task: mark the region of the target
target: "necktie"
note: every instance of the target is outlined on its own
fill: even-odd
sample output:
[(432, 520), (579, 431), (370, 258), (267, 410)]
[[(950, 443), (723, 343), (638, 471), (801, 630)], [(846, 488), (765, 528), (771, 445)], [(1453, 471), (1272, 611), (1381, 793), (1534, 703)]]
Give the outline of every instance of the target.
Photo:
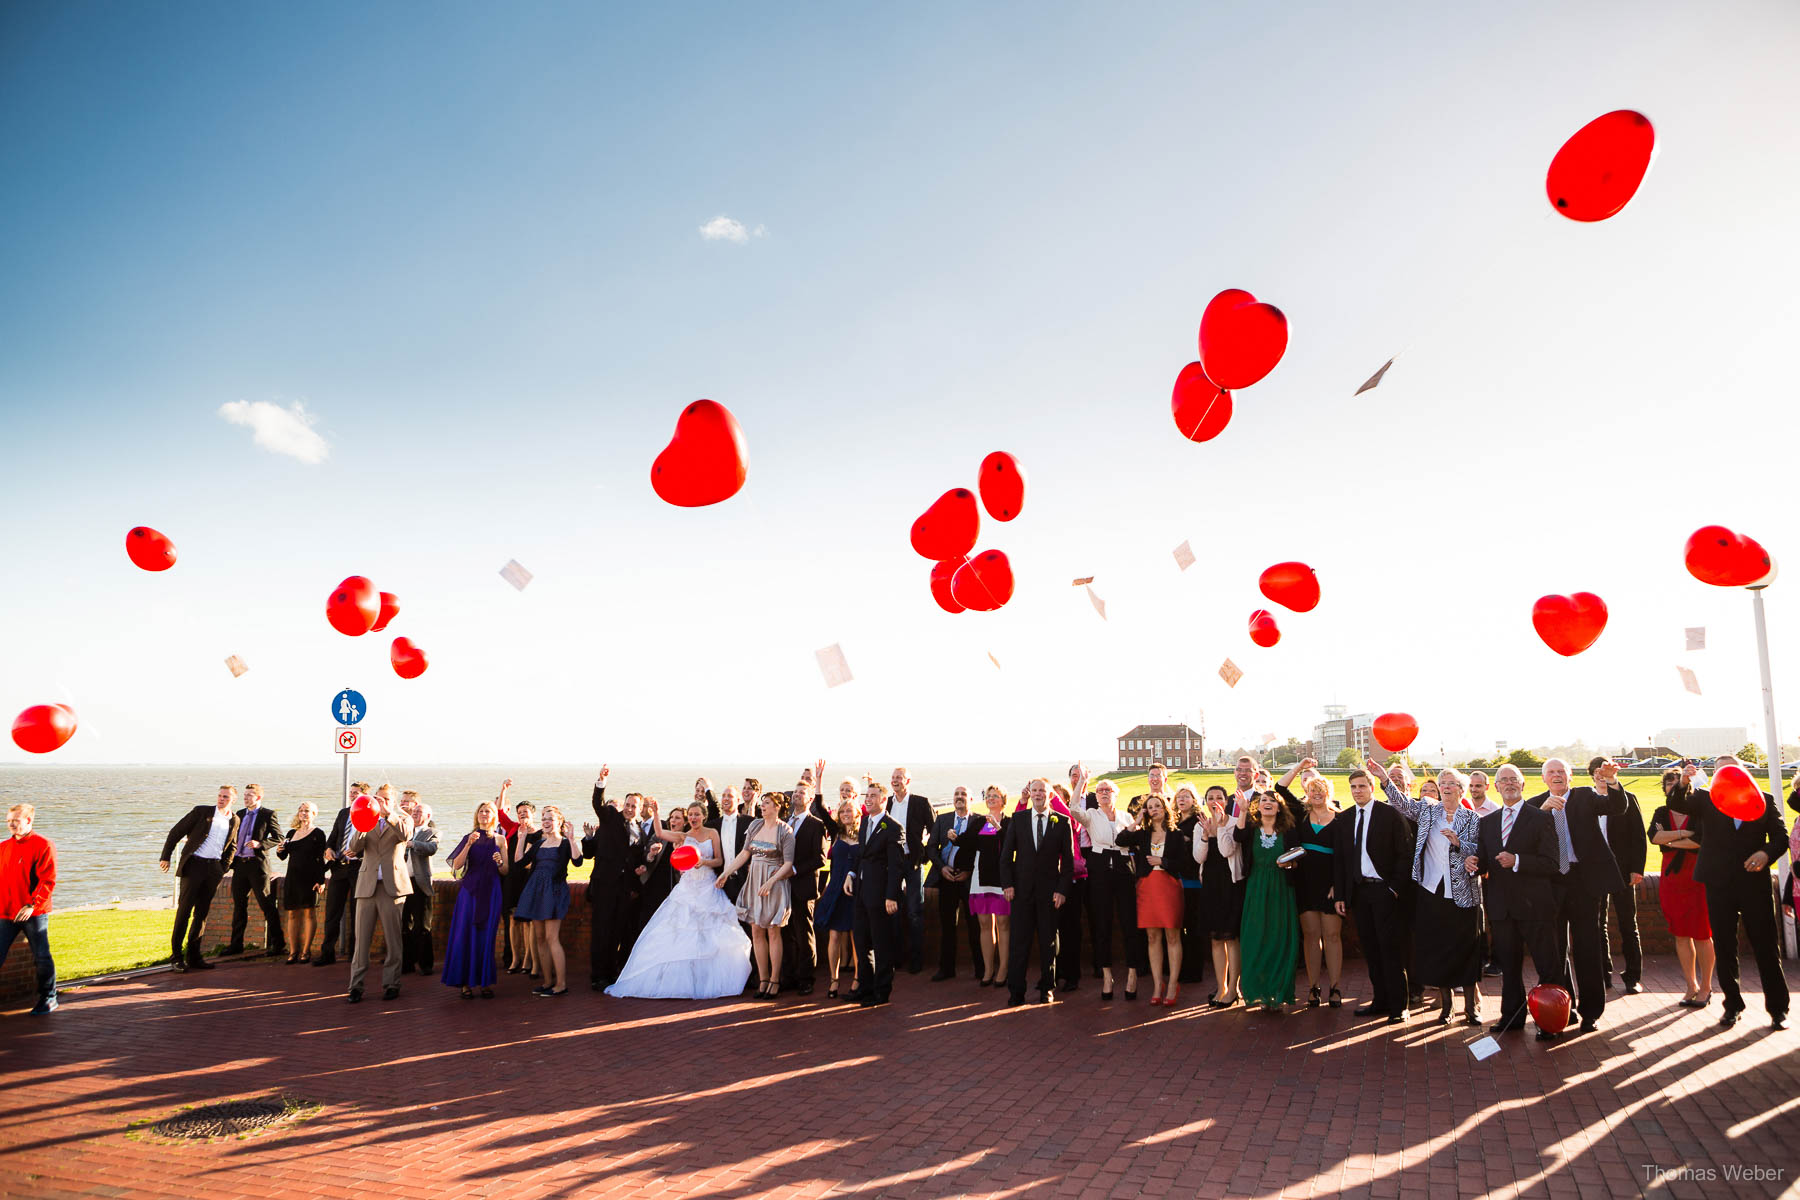
[(1558, 809), (1553, 812), (1553, 816), (1558, 838), (1558, 865), (1559, 873), (1568, 874), (1572, 853), (1572, 849), (1566, 809)]
[(1364, 853), (1365, 826), (1368, 814), (1368, 806), (1364, 805), (1358, 814), (1355, 830), (1355, 839), (1354, 852), (1357, 862), (1357, 870), (1361, 872)]
[(1509, 846), (1511, 830), (1516, 816), (1516, 806), (1510, 804), (1503, 810), (1502, 833), (1502, 848)]
[(1044, 833), (1044, 818), (1041, 814), (1037, 817), (1036, 828), (1036, 836), (1034, 840), (1034, 848), (1041, 846)]
[(240, 825), (237, 852), (239, 856), (247, 856), (250, 852), (248, 845), (254, 825), (254, 812), (247, 810), (240, 819)]

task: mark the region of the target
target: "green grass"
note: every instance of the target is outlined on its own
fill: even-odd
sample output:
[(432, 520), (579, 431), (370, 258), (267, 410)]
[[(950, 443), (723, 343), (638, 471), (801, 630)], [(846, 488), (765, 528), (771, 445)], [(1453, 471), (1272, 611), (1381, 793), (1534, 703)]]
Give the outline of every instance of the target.
[[(168, 959), (175, 915), (172, 909), (59, 912), (53, 909), (49, 917), (48, 933), (59, 980), (68, 981), (151, 965)], [(22, 938), (14, 953), (23, 948)]]

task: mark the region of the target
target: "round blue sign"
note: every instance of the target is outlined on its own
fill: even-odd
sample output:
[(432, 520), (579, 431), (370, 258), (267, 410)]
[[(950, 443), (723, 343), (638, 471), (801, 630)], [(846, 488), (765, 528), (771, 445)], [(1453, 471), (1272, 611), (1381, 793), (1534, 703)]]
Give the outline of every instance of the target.
[(332, 702), (332, 715), (339, 724), (349, 726), (357, 725), (366, 714), (366, 703), (362, 694), (352, 689), (344, 689), (335, 696)]

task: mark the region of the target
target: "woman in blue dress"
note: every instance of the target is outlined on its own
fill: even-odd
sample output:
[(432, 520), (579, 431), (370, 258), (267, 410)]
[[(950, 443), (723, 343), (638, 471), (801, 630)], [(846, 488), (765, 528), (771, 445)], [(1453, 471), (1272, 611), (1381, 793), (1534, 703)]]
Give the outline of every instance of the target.
[(582, 862), (578, 841), (571, 836), (571, 829), (558, 805), (546, 805), (541, 809), (540, 836), (533, 862), (527, 866), (529, 877), (514, 914), (517, 920), (530, 923), (537, 966), (544, 973), (541, 985), (533, 989), (533, 995), (549, 997), (567, 994), (565, 954), (560, 941), (560, 927), (571, 903), (567, 876), (568, 866)]
[(829, 853), (829, 874), (826, 889), (816, 907), (814, 920), (817, 931), (827, 934), (827, 960), (830, 972), (829, 999), (839, 998), (838, 980), (844, 961), (849, 960), (853, 975), (849, 995), (856, 995), (858, 990), (856, 970), (859, 961), (853, 949), (854, 902), (845, 889), (846, 880), (855, 876), (860, 866), (861, 848), (858, 842), (859, 822), (855, 799), (841, 799), (827, 829), (833, 837)]
[(483, 998), (492, 998), (497, 971), (495, 952), (502, 902), (502, 878), (508, 870), (507, 839), (496, 830), (496, 806), (491, 802), (483, 802), (474, 813), (474, 829), (457, 844), (449, 859), (453, 869), (462, 873), (447, 938), (446, 954), (440, 979), (445, 986), (459, 987), (462, 998), (470, 999), (478, 987)]

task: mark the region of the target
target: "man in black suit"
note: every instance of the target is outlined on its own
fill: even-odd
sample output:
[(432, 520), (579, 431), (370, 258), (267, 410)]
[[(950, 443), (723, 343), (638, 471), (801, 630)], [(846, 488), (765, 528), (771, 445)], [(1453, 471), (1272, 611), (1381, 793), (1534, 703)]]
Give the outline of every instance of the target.
[[(1716, 953), (1716, 970), (1724, 996), (1723, 1027), (1734, 1026), (1745, 1006), (1739, 983), (1738, 924), (1740, 918), (1757, 962), (1767, 1012), (1774, 1030), (1784, 1029), (1790, 998), (1780, 956), (1779, 925), (1769, 868), (1789, 847), (1778, 805), (1767, 793), (1761, 793), (1764, 804), (1761, 816), (1744, 820), (1727, 816), (1714, 804), (1710, 790), (1691, 787), (1698, 768), (1690, 762), (1668, 797), (1669, 808), (1698, 820), (1700, 849), (1693, 877), (1704, 886)], [(1716, 769), (1741, 765), (1734, 756), (1720, 756)]]
[(1522, 979), (1524, 955), (1529, 948), (1539, 982), (1563, 984), (1566, 965), (1559, 957), (1551, 922), (1557, 905), (1550, 879), (1558, 873), (1555, 827), (1545, 812), (1523, 803), (1524, 779), (1518, 768), (1509, 764), (1498, 769), (1494, 783), (1503, 800), (1499, 810), (1481, 818), (1478, 848), (1465, 859), (1465, 865), (1486, 875), (1484, 893), (1494, 955), (1502, 973), (1502, 1017), (1494, 1032), (1513, 1032), (1524, 1028), (1528, 997)]
[(401, 793), (400, 809), (414, 823), (407, 849), (407, 863), (412, 890), (405, 898), (402, 908), (402, 974), (415, 970), (426, 977), (435, 970), (432, 916), (435, 899), (430, 860), (439, 850), (438, 831), (429, 808), (422, 803), (416, 790), (407, 789)]
[[(743, 849), (749, 827), (755, 817), (739, 811), (739, 790), (729, 785), (722, 790), (716, 803), (712, 803), (708, 792), (709, 813), (705, 825), (720, 832), (723, 860), (720, 870), (730, 864)], [(726, 895), (734, 904), (747, 878), (747, 864), (726, 878), (724, 888)], [(746, 780), (747, 785), (757, 785), (757, 780)]]
[(959, 838), (967, 831), (970, 821), (968, 788), (959, 786), (954, 789), (952, 810), (936, 817), (931, 836), (931, 863), (924, 884), (926, 892), (936, 891), (940, 930), (938, 970), (932, 978), (933, 982), (951, 979), (956, 974), (957, 924), (961, 920), (970, 945), (972, 965), (981, 965), (979, 930), (968, 910), (970, 874), (954, 867)]
[(172, 936), (172, 964), (177, 971), (213, 968), (202, 956), (200, 941), (213, 896), (227, 866), (227, 856), (237, 841), (238, 818), (231, 808), (238, 794), (233, 785), (221, 785), (214, 805), (197, 805), (170, 829), (160, 856), (159, 868), (167, 874), (176, 842), (186, 838), (176, 873), (179, 879), (178, 901)]
[[(349, 847), (356, 832), (350, 822), (350, 811), (347, 804), (339, 810), (330, 832), (324, 857), (327, 871), (324, 926), (321, 936), (321, 952), (312, 964), (317, 968), (335, 965), (341, 940), (346, 956), (353, 954), (356, 904), (355, 891), (361, 865), (360, 854), (351, 854)], [(356, 782), (351, 785), (351, 803), (357, 796), (370, 794), (368, 783)]]
[(902, 825), (887, 813), (887, 788), (871, 780), (865, 795), (866, 814), (862, 822), (862, 860), (851, 891), (855, 902), (853, 936), (859, 963), (860, 988), (850, 994), (865, 1008), (888, 1002), (894, 973), (895, 926), (902, 895), (902, 874), (906, 867), (906, 841)]
[(259, 784), (251, 783), (243, 790), (244, 807), (237, 812), (238, 828), (232, 843), (233, 853), (229, 860), (233, 908), (230, 937), (225, 954), (243, 954), (250, 896), (254, 896), (265, 918), (266, 926), (262, 943), (266, 957), (286, 954), (285, 934), (275, 903), (270, 857), (282, 838), (280, 823), (272, 811), (262, 806), (262, 790)]
[(1371, 1000), (1355, 1009), (1356, 1015), (1385, 1015), (1390, 1025), (1405, 1022), (1409, 993), (1401, 889), (1411, 888), (1411, 865), (1416, 834), (1410, 821), (1385, 801), (1377, 799), (1370, 771), (1360, 769), (1351, 771), (1348, 780), (1354, 805), (1333, 822), (1336, 911), (1340, 917), (1353, 914), (1371, 983)]
[[(639, 870), (641, 885), (631, 941), (632, 945), (677, 882), (677, 874), (670, 865), (670, 849), (655, 832), (660, 828), (671, 828), (677, 812), (681, 813), (681, 824), (685, 829), (686, 809), (671, 807), (667, 822), (659, 817), (657, 802), (654, 796), (642, 796), (639, 805), (644, 864)], [(630, 948), (623, 949), (624, 960), (629, 958)]]
[(906, 960), (908, 972), (916, 974), (922, 970), (924, 921), (923, 914), (923, 867), (931, 855), (931, 833), (935, 814), (927, 797), (910, 793), (910, 774), (905, 767), (895, 767), (891, 777), (893, 798), (889, 808), (890, 815), (902, 823), (908, 848), (903, 888), (904, 898), (904, 913), (899, 922), (899, 947)]
[(610, 770), (603, 763), (592, 792), (592, 806), (597, 821), (585, 825), (581, 846), (583, 857), (592, 861), (592, 871), (586, 894), (591, 909), (590, 940), (590, 987), (597, 992), (615, 982), (623, 961), (621, 953), (628, 939), (630, 899), (642, 859), (640, 831), (636, 821), (636, 793), (629, 795), (616, 807), (605, 799), (605, 783)]
[[(1641, 941), (1637, 919), (1636, 888), (1643, 880), (1646, 863), (1648, 838), (1643, 814), (1635, 800), (1627, 793), (1624, 811), (1619, 817), (1602, 816), (1599, 820), (1601, 830), (1625, 885), (1601, 900), (1598, 907), (1603, 967), (1603, 986), (1610, 989), (1614, 978), (1610, 939), (1607, 932), (1607, 906), (1609, 901), (1619, 930), (1623, 961), (1621, 979), (1624, 994), (1641, 994), (1642, 960)], [(1603, 756), (1593, 758), (1588, 765), (1589, 777), (1597, 780), (1597, 773), (1611, 761)]]
[(794, 874), (790, 886), (791, 914), (782, 930), (783, 950), (782, 983), (802, 996), (811, 994), (815, 985), (817, 950), (814, 917), (824, 863), (825, 827), (812, 810), (811, 785), (803, 779), (790, 794), (790, 813), (788, 824), (794, 836)]
[(1036, 1003), (1053, 1003), (1057, 968), (1057, 916), (1070, 895), (1073, 873), (1073, 833), (1069, 819), (1048, 809), (1049, 782), (1039, 777), (1029, 783), (1030, 810), (1012, 816), (1001, 848), (1000, 884), (1012, 910), (1007, 977), (1010, 1006), (1024, 1003), (1028, 960), (1033, 936), (1037, 939), (1040, 963)]
[(1570, 787), (1572, 770), (1567, 760), (1552, 757), (1540, 770), (1547, 789), (1526, 802), (1550, 815), (1557, 834), (1559, 873), (1551, 882), (1558, 906), (1552, 925), (1560, 953), (1566, 958), (1582, 1033), (1593, 1032), (1606, 1006), (1601, 914), (1605, 899), (1625, 885), (1599, 822), (1601, 817), (1622, 818), (1628, 801), (1625, 788), (1617, 782), (1617, 765), (1609, 762), (1596, 770), (1593, 787)]

